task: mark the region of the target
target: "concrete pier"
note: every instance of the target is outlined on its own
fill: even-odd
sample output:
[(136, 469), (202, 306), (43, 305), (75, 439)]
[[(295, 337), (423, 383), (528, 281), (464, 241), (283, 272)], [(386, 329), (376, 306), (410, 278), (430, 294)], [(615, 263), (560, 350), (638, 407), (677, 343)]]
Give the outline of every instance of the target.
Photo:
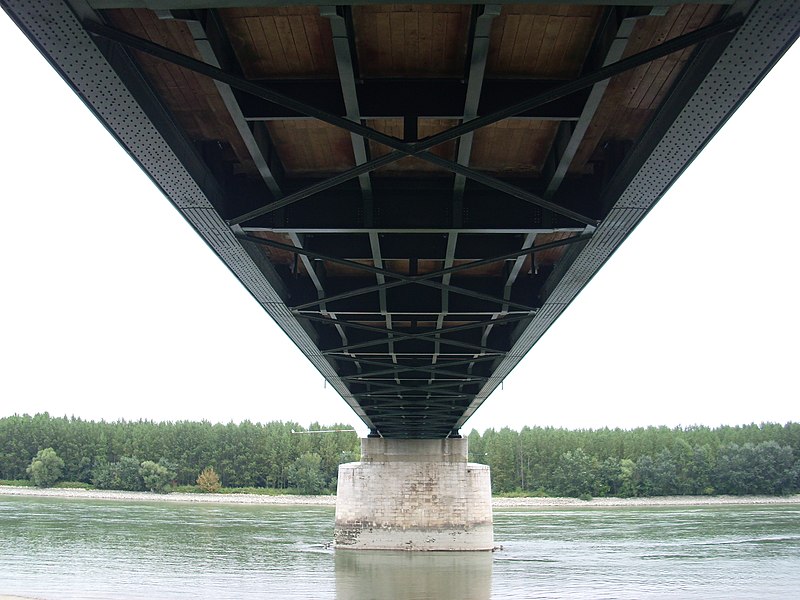
[(463, 438), (435, 440), (417, 440), (366, 438), (362, 440), (362, 461), (339, 466), (335, 527), (335, 546), (340, 549), (437, 551), (484, 551), (493, 549), (492, 509), (489, 466), (467, 462), (467, 440)]

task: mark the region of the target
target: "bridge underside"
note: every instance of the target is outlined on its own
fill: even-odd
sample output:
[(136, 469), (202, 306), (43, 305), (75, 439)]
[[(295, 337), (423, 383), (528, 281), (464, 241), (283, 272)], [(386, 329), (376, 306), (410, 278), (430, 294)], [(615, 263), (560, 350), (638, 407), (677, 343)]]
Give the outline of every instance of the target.
[(800, 8), (795, 0), (727, 3), (619, 2), (488, 5), (440, 4), (282, 5), (246, 0), (2, 0), (6, 10), (211, 247), (370, 428), (381, 437), (440, 438), (454, 435), (573, 299), (798, 35)]

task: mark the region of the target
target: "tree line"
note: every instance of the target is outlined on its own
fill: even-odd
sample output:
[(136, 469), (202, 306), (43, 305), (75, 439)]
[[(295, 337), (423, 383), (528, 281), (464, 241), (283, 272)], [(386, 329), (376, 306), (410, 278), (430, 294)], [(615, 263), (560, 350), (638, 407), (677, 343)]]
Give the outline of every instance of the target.
[[(152, 489), (167, 479), (178, 486), (194, 486), (205, 469), (207, 477), (218, 477), (220, 486), (231, 488), (269, 488), (314, 493), (335, 491), (338, 464), (359, 459), (360, 445), (355, 431), (304, 435), (305, 431), (343, 429), (347, 426), (313, 424), (307, 429), (290, 422), (212, 424), (208, 422), (92, 421), (42, 414), (0, 418), (0, 481), (32, 478), (55, 459), (43, 450), (52, 449), (63, 465), (57, 463), (60, 479), (111, 489)], [(469, 434), (470, 461), (491, 465), (493, 492), (507, 494), (586, 497), (721, 494), (783, 494), (800, 492), (800, 423), (767, 424), (730, 427), (710, 427), (573, 430), (554, 428), (493, 429)]]
[(56, 417), (45, 413), (32, 416), (16, 415), (0, 419), (0, 480), (27, 480), (32, 462), (41, 450), (51, 448), (63, 462), (60, 480), (85, 483), (108, 489), (147, 489), (141, 471), (143, 462), (157, 463), (171, 474), (175, 485), (194, 485), (203, 470), (211, 466), (224, 487), (294, 489), (308, 494), (334, 490), (339, 463), (359, 460), (360, 442), (355, 431), (341, 431), (334, 433), (304, 434), (308, 431), (351, 429), (345, 425), (322, 426), (316, 423), (307, 429), (296, 423), (288, 422), (212, 424), (208, 422), (88, 421), (76, 418)]
[(494, 493), (580, 497), (726, 494), (763, 494), (776, 495), (800, 492), (800, 424), (791, 422), (784, 425), (770, 423), (742, 426), (670, 428), (654, 427), (632, 429), (567, 430), (555, 428), (525, 427), (520, 432), (507, 428), (497, 431), (490, 429), (481, 434), (474, 430), (469, 435), (470, 460), (490, 465)]

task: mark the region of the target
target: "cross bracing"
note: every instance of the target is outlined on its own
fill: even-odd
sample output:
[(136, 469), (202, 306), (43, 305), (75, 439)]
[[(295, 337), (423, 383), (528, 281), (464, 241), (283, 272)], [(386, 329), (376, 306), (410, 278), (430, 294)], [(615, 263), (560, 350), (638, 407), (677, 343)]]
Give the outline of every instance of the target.
[(669, 2), (482, 5), (440, 4), (281, 5), (250, 1), (148, 0), (31, 1), (2, 0), (7, 11), (366, 424), (377, 435), (389, 437), (443, 437), (454, 434), (562, 312), (799, 33), (800, 10), (794, 2), (675, 3)]

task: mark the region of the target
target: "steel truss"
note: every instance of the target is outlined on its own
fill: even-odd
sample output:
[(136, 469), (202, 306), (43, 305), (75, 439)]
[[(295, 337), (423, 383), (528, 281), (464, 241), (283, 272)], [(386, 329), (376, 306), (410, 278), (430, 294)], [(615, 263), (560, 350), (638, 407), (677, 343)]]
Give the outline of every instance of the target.
[[(246, 209), (233, 201), (227, 224), (247, 252), (258, 257), (270, 249), (291, 254), (295, 263), (287, 272), (276, 273), (285, 289), (283, 300), (366, 415), (375, 435), (398, 437), (457, 437), (456, 423), (474, 405), (481, 389), (496, 384), (495, 368), (513, 354), (516, 342), (537, 314), (553, 285), (548, 272), (533, 273), (537, 254), (566, 248), (565, 267), (590, 240), (606, 214), (578, 208), (565, 198), (580, 197), (582, 190), (566, 190), (565, 174), (611, 78), (676, 52), (732, 33), (745, 21), (737, 11), (712, 24), (623, 59), (623, 51), (638, 9), (608, 7), (583, 74), (569, 83), (529, 82), (505, 87), (484, 79), (490, 22), (500, 13), (500, 5), (474, 6), (465, 82), (438, 96), (418, 99), (418, 115), (404, 114), (404, 139), (388, 135), (362, 123), (364, 119), (396, 114), (403, 110), (386, 83), (373, 83), (359, 95), (356, 90), (350, 6), (322, 6), (319, 13), (330, 20), (340, 82), (258, 84), (243, 77), (234, 62), (215, 10), (176, 10), (168, 16), (188, 22), (202, 59), (198, 60), (92, 19), (82, 21), (90, 35), (156, 57), (214, 80), (265, 184), (256, 202)], [(405, 157), (415, 157), (451, 173), (451, 222), (444, 229), (431, 229), (444, 237), (442, 252), (429, 256), (406, 255), (407, 267), (400, 270), (388, 264), (395, 258), (383, 236), (398, 235), (390, 225), (375, 223), (375, 204), (383, 200), (370, 174)], [(294, 189), (281, 180), (282, 166), (267, 158), (270, 141), (265, 134), (253, 135), (255, 122), (291, 117), (318, 119), (350, 133), (356, 166), (332, 176)], [(542, 182), (535, 190), (470, 168), (472, 134), (482, 128), (514, 117), (554, 119), (562, 123)], [(332, 226), (261, 225), (261, 217), (282, 215), (286, 209), (333, 193), (355, 179), (364, 221)], [(463, 206), (468, 197), (487, 188), (499, 198), (536, 207), (554, 226), (520, 223), (521, 232), (463, 227)], [(470, 235), (507, 235), (518, 245), (513, 250), (464, 259), (460, 254)], [(364, 256), (315, 250), (319, 237), (348, 236), (366, 240)], [(459, 118), (461, 123), (426, 139), (417, 139), (417, 118), (423, 110), (432, 116)], [(457, 142), (457, 159), (450, 161), (429, 151), (451, 140)], [(325, 273), (335, 265), (351, 272), (344, 288)], [(393, 150), (378, 158), (370, 158), (368, 139)], [(562, 233), (568, 237), (536, 244), (539, 233)], [(419, 273), (420, 260), (436, 261), (442, 267)], [(500, 266), (501, 276), (482, 277), (481, 268)], [(260, 233), (280, 232), (291, 244)], [(435, 82), (426, 89), (446, 88), (447, 82)], [(498, 99), (505, 96), (512, 100), (504, 107)], [(464, 105), (453, 107), (454, 96)]]

